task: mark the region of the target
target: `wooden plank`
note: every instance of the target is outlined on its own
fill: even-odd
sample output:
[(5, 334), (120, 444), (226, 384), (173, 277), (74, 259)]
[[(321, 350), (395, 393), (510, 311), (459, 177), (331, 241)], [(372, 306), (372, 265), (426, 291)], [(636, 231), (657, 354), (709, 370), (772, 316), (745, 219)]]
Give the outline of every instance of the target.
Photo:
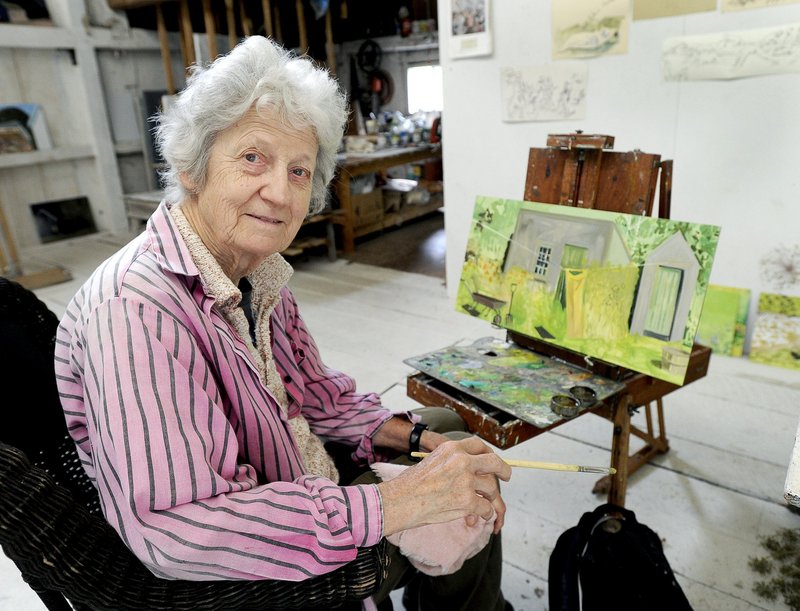
[(295, 7), (298, 26), (299, 42), (299, 48), (302, 55), (308, 52), (308, 40), (306, 28), (304, 7), (302, 0), (295, 0)]
[(569, 134), (549, 134), (547, 138), (546, 145), (550, 147), (569, 149), (578, 148), (607, 149), (613, 149), (614, 141), (614, 137), (609, 135), (595, 134), (585, 134), (578, 132)]
[(326, 47), (326, 60), (327, 66), (331, 74), (335, 77), (337, 69), (334, 43), (332, 31), (332, 23), (331, 8), (329, 4), (325, 19)]
[(273, 28), (272, 13), (271, 4), (270, 0), (262, 0), (262, 7), (264, 22), (265, 36), (269, 37), (273, 37)]
[(245, 8), (245, 0), (239, 0), (239, 11), (240, 21), (242, 25), (243, 35), (245, 37), (250, 37), (252, 34), (252, 21), (247, 15)]
[(204, 22), (206, 30), (206, 34), (208, 42), (210, 60), (213, 61), (218, 55), (218, 50), (216, 38), (216, 29), (215, 18), (211, 6), (211, 0), (202, 0)]
[(560, 178), (564, 172), (567, 158), (556, 149), (552, 148), (530, 148), (523, 199), (527, 201), (556, 204), (560, 202), (561, 186)]
[(661, 166), (659, 188), (659, 200), (658, 217), (667, 219), (671, 218), (671, 200), (672, 184), (673, 160), (663, 160), (660, 165)]
[(578, 207), (591, 209), (596, 208), (601, 168), (604, 157), (604, 151), (597, 149), (581, 149), (577, 154), (581, 163), (581, 173), (576, 191), (577, 195), (574, 205)]
[(274, 6), (274, 21), (273, 19), (275, 30), (275, 39), (278, 41), (283, 41), (282, 28), (281, 24), (280, 11), (280, 3), (276, 2)]
[(237, 44), (237, 37), (235, 20), (234, 5), (233, 0), (225, 0), (226, 19), (228, 34), (228, 42), (231, 49)]
[(161, 52), (162, 62), (167, 83), (167, 90), (169, 95), (175, 94), (176, 90), (174, 76), (172, 70), (171, 56), (170, 52), (168, 36), (165, 23), (161, 4), (156, 5), (157, 28)]
[(157, 6), (173, 0), (106, 0), (109, 7), (115, 10), (127, 10), (155, 5)]
[(29, 273), (11, 277), (11, 279), (17, 282), (27, 288), (33, 290), (72, 280), (72, 275), (66, 270), (57, 267), (53, 267), (39, 272)]
[(187, 68), (191, 65), (195, 63), (196, 60), (192, 35), (193, 31), (189, 9), (188, 0), (180, 0), (179, 10), (180, 20), (180, 32), (183, 43), (184, 53), (184, 63)]
[(603, 154), (601, 170), (597, 178), (597, 193), (596, 209), (640, 215), (650, 215), (652, 212), (655, 187), (659, 169), (660, 155), (632, 151), (630, 152), (607, 152)]
[(611, 464), (616, 469), (616, 473), (610, 476), (610, 483), (608, 495), (608, 502), (624, 507), (627, 486), (630, 431), (630, 415), (628, 411), (630, 399), (629, 395), (623, 394), (616, 403), (614, 410), (614, 423), (612, 435), (612, 451)]
[(18, 274), (20, 270), (19, 263), (19, 257), (15, 242), (6, 218), (2, 203), (0, 201), (0, 274)]

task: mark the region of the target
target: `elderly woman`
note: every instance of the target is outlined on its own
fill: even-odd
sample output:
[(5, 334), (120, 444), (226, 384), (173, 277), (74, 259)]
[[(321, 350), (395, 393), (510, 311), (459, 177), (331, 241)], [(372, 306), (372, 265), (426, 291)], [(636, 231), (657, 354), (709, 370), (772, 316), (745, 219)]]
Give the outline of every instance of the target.
[[(502, 609), (499, 532), (506, 511), (496, 480), (510, 478), (509, 467), (476, 437), (454, 441), (421, 425), (418, 413), (396, 414), (382, 407), (376, 394), (358, 394), (353, 379), (324, 365), (287, 284), (293, 270), (279, 254), (291, 243), (307, 214), (323, 207), (346, 114), (345, 100), (333, 79), (306, 59), (294, 57), (263, 37), (251, 37), (206, 69), (195, 68), (185, 89), (161, 117), (156, 136), (169, 169), (164, 175), (166, 196), (141, 235), (101, 265), (69, 304), (57, 334), (56, 370), (64, 413), (87, 472), (98, 488), (105, 517), (139, 558), (159, 577), (195, 580), (268, 578), (298, 580), (333, 570), (353, 559), (359, 547), (375, 545), (381, 538), (420, 526), (462, 519), (471, 524), (496, 516), (491, 543), (453, 575), (417, 579), (415, 591), (426, 609)], [(407, 452), (413, 445), (433, 454), (389, 481), (350, 484), (338, 475)], [(409, 564), (399, 559), (377, 600), (385, 599), (392, 586), (409, 581)]]

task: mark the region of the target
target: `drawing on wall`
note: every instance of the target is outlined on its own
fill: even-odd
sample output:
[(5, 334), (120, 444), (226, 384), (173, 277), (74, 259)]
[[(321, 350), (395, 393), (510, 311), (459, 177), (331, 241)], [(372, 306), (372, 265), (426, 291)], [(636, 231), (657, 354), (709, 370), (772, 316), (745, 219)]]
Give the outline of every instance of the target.
[(721, 0), (721, 8), (722, 12), (727, 12), (752, 9), (778, 6), (800, 2), (800, 0)]
[(550, 406), (551, 400), (555, 395), (571, 395), (570, 390), (577, 386), (590, 388), (594, 393), (594, 399), (580, 407), (585, 410), (623, 389), (625, 384), (594, 375), (582, 369), (534, 353), (515, 344), (492, 338), (482, 338), (469, 345), (449, 347), (403, 361), (410, 366), (448, 384), (456, 386), (465, 393), (487, 403), (539, 428), (545, 428), (565, 418), (553, 412)]
[(456, 309), (508, 329), (677, 384), (683, 383), (700, 316), (719, 235), (719, 227), (590, 209), (485, 197), (477, 197), (456, 300)]
[(707, 290), (696, 337), (696, 341), (711, 348), (714, 353), (732, 356), (742, 356), (744, 345), (751, 293), (749, 289), (728, 287), (710, 284)]
[(568, 64), (555, 64), (550, 66), (515, 68), (501, 68), (501, 94), (503, 110), (502, 120), (508, 122), (539, 121), (571, 119), (583, 119), (585, 115), (588, 68), (584, 63), (573, 62)]
[(796, 297), (767, 293), (762, 293), (759, 298), (758, 312), (751, 340), (749, 356), (750, 360), (771, 365), (794, 369), (800, 369), (800, 297)]
[(630, 18), (630, 10), (628, 0), (573, 0), (569, 2), (552, 2), (553, 59), (573, 59), (594, 57), (603, 55), (624, 53), (627, 51), (628, 25)]
[(633, 20), (641, 20), (674, 16), (716, 10), (717, 4), (717, 0), (660, 0), (658, 3), (651, 0), (634, 0), (633, 5)]
[(490, 4), (490, 0), (451, 0), (451, 23), (448, 47), (450, 55), (454, 59), (487, 55), (491, 54), (492, 50)]
[(779, 245), (762, 258), (760, 264), (762, 278), (776, 290), (790, 289), (796, 286), (800, 288), (800, 244), (792, 246)]
[(668, 38), (664, 41), (662, 59), (663, 75), (665, 80), (704, 80), (729, 79), (771, 74), (789, 73), (800, 71), (800, 23), (792, 25), (716, 34)]

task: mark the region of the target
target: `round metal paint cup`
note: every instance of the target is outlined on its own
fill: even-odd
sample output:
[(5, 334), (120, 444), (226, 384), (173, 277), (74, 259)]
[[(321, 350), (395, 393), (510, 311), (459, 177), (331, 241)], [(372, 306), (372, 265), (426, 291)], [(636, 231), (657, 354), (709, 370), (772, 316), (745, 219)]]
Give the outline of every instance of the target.
[(571, 418), (577, 415), (580, 407), (580, 401), (574, 397), (567, 395), (553, 395), (550, 406), (552, 411), (556, 414), (565, 418)]

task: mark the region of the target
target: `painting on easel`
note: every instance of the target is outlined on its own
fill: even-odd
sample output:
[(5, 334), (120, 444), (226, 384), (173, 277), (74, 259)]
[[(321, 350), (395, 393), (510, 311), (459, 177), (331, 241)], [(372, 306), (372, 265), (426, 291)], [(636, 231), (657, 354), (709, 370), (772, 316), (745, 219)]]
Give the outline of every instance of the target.
[(800, 297), (794, 297), (775, 294), (762, 293), (759, 298), (758, 313), (752, 335), (749, 356), (750, 360), (771, 365), (793, 369), (800, 369)]
[(510, 330), (679, 385), (683, 383), (700, 316), (719, 235), (719, 227), (627, 214), (523, 201), (477, 197), (456, 302), (457, 309)]
[(714, 353), (723, 355), (741, 357), (743, 352), (751, 293), (749, 289), (729, 287), (710, 284), (706, 294), (696, 337), (697, 342), (710, 347)]

